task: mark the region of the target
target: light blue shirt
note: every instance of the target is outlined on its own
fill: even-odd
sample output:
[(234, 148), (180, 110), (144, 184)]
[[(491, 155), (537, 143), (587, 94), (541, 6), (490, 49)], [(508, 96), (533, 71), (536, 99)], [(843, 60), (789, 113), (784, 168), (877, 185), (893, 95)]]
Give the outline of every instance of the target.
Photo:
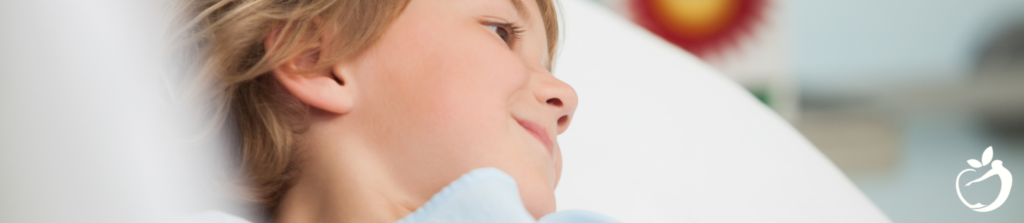
[(472, 171), (462, 176), (433, 196), (426, 204), (395, 223), (457, 223), (461, 222), (516, 223), (613, 223), (620, 222), (609, 217), (592, 212), (578, 210), (560, 211), (542, 217), (538, 222), (527, 211), (521, 200), (515, 179), (503, 172), (495, 168), (480, 168)]

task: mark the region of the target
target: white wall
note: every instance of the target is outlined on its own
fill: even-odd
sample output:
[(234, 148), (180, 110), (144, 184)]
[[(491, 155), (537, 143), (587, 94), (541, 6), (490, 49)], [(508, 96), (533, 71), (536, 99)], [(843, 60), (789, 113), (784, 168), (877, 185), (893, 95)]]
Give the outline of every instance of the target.
[(784, 0), (788, 7), (794, 68), (804, 92), (809, 94), (824, 93), (857, 93), (891, 85), (904, 85), (935, 81), (942, 82), (957, 81), (969, 75), (972, 67), (973, 55), (996, 26), (1000, 25), (1013, 15), (1024, 13), (1024, 1), (1016, 0), (868, 0), (846, 1), (824, 0)]

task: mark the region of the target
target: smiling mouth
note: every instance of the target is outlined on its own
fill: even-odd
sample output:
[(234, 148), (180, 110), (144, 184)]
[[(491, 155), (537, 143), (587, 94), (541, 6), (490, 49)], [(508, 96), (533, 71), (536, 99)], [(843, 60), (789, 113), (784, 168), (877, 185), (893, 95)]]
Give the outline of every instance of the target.
[(547, 151), (549, 155), (553, 156), (553, 149), (554, 145), (552, 141), (549, 137), (547, 130), (541, 126), (532, 122), (526, 121), (527, 120), (515, 119), (518, 123), (532, 134), (537, 139), (543, 144), (544, 144)]

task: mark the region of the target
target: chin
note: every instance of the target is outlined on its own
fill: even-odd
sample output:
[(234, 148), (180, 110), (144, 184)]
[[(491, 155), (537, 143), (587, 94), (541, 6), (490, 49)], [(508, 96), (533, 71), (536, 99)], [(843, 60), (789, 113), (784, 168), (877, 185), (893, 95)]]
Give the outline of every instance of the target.
[(554, 192), (554, 188), (551, 183), (546, 181), (547, 177), (545, 177), (546, 173), (533, 176), (532, 179), (516, 179), (519, 187), (521, 198), (526, 209), (533, 217), (537, 219), (551, 213), (555, 212), (556, 208), (556, 201)]
[(543, 194), (542, 196), (531, 196), (528, 198), (527, 196), (523, 196), (524, 204), (527, 210), (535, 219), (539, 219), (544, 216), (549, 214), (555, 212), (556, 208), (556, 202), (553, 190), (551, 190), (550, 193)]

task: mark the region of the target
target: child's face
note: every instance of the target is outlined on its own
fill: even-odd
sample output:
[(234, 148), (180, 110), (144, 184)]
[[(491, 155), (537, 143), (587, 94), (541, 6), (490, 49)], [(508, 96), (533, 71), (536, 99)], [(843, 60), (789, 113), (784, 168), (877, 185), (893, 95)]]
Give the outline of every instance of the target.
[(577, 104), (576, 91), (550, 74), (545, 28), (535, 0), (519, 0), (523, 7), (521, 12), (508, 0), (412, 0), (375, 45), (343, 69), (337, 67), (335, 72), (351, 72), (353, 80), (345, 82), (358, 91), (352, 111), (343, 118), (344, 122), (358, 126), (358, 134), (374, 147), (381, 148), (382, 160), (399, 172), (409, 175), (393, 176), (408, 189), (423, 192), (429, 196), (460, 176), (475, 168), (496, 167), (515, 177), (528, 212), (538, 217), (556, 210), (553, 191), (558, 181), (562, 157), (555, 137), (566, 129)]

